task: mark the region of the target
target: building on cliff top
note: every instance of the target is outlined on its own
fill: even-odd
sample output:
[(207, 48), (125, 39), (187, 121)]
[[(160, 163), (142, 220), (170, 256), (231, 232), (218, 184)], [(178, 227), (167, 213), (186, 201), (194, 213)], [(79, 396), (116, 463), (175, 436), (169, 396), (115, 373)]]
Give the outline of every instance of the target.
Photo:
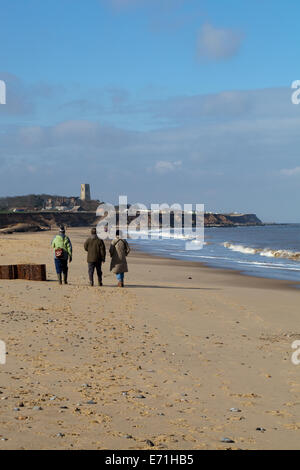
[(89, 184), (81, 184), (81, 192), (80, 199), (83, 201), (91, 201), (90, 186)]

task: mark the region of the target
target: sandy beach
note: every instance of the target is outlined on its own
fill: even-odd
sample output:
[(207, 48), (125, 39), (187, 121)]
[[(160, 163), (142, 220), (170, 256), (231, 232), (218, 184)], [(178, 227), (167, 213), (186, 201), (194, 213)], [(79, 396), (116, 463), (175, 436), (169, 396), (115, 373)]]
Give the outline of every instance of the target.
[[(27, 263), (47, 263), (48, 282), (0, 281), (0, 339), (7, 344), (7, 363), (0, 366), (0, 449), (299, 449), (300, 421), (300, 367), (291, 362), (293, 340), (300, 339), (299, 314), (300, 291), (290, 286), (288, 282), (254, 278), (227, 271), (216, 270), (193, 263), (151, 257), (134, 249), (128, 259), (129, 271), (124, 289), (117, 289), (115, 278), (109, 271), (109, 258), (104, 265), (104, 287), (88, 287), (87, 266), (83, 243), (89, 233), (89, 229), (71, 229), (68, 233), (73, 243), (74, 257), (71, 265), (68, 286), (58, 286), (50, 243), (55, 232), (6, 235), (0, 236), (0, 264)], [(230, 438), (234, 443), (223, 443), (221, 438)]]

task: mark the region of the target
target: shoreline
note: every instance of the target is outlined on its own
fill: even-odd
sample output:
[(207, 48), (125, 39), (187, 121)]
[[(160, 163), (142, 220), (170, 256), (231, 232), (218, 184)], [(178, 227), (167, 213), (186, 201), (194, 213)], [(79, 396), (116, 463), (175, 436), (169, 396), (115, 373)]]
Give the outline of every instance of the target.
[[(282, 279), (270, 278), (262, 276), (251, 275), (246, 273), (242, 271), (231, 268), (218, 268), (205, 263), (200, 261), (193, 261), (183, 260), (173, 257), (162, 256), (154, 253), (149, 253), (133, 243), (131, 245), (137, 253), (141, 254), (150, 259), (152, 258), (156, 258), (171, 262), (175, 265), (182, 266), (189, 266), (203, 268), (211, 270), (217, 272), (221, 275), (226, 275), (239, 276), (242, 278), (246, 278), (245, 282), (249, 285), (253, 285), (253, 287), (261, 288), (262, 284), (262, 281), (267, 281), (262, 288), (267, 287), (271, 289), (275, 288), (290, 289), (300, 289), (300, 281), (293, 281)], [(242, 279), (238, 284), (240, 285), (244, 285)]]

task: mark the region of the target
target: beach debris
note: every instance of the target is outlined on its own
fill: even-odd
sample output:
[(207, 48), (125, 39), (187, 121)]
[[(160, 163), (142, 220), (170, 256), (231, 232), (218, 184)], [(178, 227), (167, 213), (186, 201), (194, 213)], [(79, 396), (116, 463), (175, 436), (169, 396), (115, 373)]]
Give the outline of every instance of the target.
[(133, 398), (139, 399), (143, 399), (147, 398), (143, 395), (138, 395)]
[(85, 404), (93, 405), (97, 404), (94, 400), (90, 400)]
[(52, 396), (52, 398), (51, 396), (49, 400), (52, 401), (56, 400), (57, 396)]
[(148, 446), (150, 447), (154, 447), (156, 445), (150, 440), (148, 439), (145, 441)]
[(46, 265), (31, 265), (27, 264), (23, 265), (10, 265), (0, 266), (0, 279), (7, 279), (11, 280), (18, 279), (38, 281), (46, 281)]
[(56, 437), (60, 437), (61, 438), (65, 437), (65, 434), (61, 433), (56, 434)]
[(8, 441), (8, 439), (6, 438), (1, 438), (1, 441)]
[(235, 443), (235, 441), (230, 438), (226, 437), (223, 437), (221, 440), (221, 442), (226, 443)]
[(6, 265), (4, 266), (0, 266), (0, 279), (16, 279), (17, 277), (17, 270), (15, 266), (15, 268), (11, 265)]
[(237, 408), (230, 408), (231, 409), (228, 411), (233, 412), (239, 413), (243, 411)]
[(20, 411), (20, 408), (17, 408), (17, 407), (12, 410), (16, 412)]
[(128, 434), (128, 435), (123, 436), (127, 439), (133, 439), (133, 436)]
[(261, 427), (257, 427), (256, 430), (257, 431), (262, 432), (262, 433), (266, 432), (266, 429), (265, 429)]

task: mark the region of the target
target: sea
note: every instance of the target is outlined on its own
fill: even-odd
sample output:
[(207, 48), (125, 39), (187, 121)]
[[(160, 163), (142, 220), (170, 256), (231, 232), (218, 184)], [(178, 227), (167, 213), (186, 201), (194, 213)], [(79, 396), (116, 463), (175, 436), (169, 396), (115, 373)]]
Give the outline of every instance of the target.
[[(156, 238), (134, 240), (134, 243), (144, 251), (155, 255), (189, 261), (197, 261), (213, 267), (240, 271), (244, 274), (267, 278), (273, 278), (292, 281), (300, 281), (300, 224), (280, 224), (276, 225), (219, 227), (207, 227), (204, 231), (204, 245), (193, 233), (183, 234), (181, 230), (171, 230), (171, 236), (161, 231), (149, 232), (148, 236)], [(186, 250), (188, 240), (190, 249), (194, 243), (195, 249)]]

